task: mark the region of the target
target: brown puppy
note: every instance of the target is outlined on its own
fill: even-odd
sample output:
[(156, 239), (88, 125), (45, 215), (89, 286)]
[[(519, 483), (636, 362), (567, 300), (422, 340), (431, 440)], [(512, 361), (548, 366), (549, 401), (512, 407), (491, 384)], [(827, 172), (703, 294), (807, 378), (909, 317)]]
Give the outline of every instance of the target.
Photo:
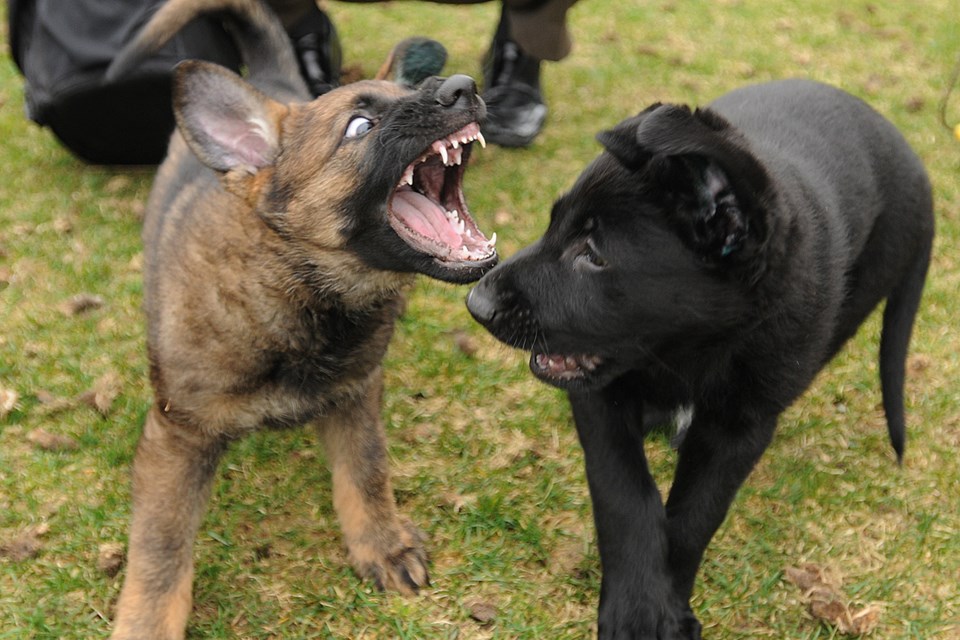
[(178, 126), (148, 202), (144, 231), (148, 346), (155, 400), (144, 425), (133, 468), (133, 510), (127, 574), (117, 609), (114, 638), (182, 638), (191, 604), (192, 546), (219, 459), (230, 441), (259, 428), (315, 424), (322, 432), (333, 476), (333, 499), (353, 567), (382, 587), (411, 593), (429, 581), (421, 532), (397, 512), (391, 489), (380, 410), (381, 362), (402, 304), (402, 293), (416, 271), (451, 282), (475, 281), (498, 260), (493, 244), (479, 231), (466, 210), (461, 187), (464, 168), (485, 110), (470, 77), (428, 78), (416, 89), (380, 81), (356, 82), (309, 102), (284, 33), (274, 17), (255, 0), (173, 0), (160, 10), (114, 66), (117, 75), (199, 13), (222, 9), (233, 25), (249, 72), (246, 81), (215, 64), (192, 61), (180, 64), (175, 75), (174, 104)]

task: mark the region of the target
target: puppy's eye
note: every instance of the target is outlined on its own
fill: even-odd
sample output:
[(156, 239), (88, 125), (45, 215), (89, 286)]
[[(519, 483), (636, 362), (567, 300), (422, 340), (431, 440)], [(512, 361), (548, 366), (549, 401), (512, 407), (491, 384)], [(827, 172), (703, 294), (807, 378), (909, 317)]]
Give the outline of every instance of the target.
[(374, 125), (373, 121), (366, 117), (362, 116), (356, 116), (350, 120), (345, 131), (344, 138), (348, 139), (361, 137), (372, 129)]
[(592, 239), (588, 238), (584, 244), (582, 250), (577, 256), (575, 260), (580, 263), (588, 265), (592, 268), (597, 269), (605, 267), (607, 263), (600, 255)]

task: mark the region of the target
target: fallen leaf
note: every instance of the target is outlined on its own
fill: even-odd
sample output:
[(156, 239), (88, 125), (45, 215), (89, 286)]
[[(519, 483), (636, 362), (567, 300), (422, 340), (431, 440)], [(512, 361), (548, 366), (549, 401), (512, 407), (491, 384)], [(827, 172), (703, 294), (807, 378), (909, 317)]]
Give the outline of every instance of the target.
[(34, 397), (43, 405), (48, 405), (55, 404), (62, 400), (56, 396), (52, 393), (45, 390), (41, 389), (34, 392)]
[(476, 495), (468, 494), (461, 494), (453, 491), (441, 494), (440, 499), (441, 506), (452, 509), (455, 513), (459, 513), (467, 507), (476, 503), (478, 499)]
[(49, 530), (49, 526), (46, 522), (41, 524), (29, 527), (10, 540), (5, 542), (0, 543), (0, 557), (6, 557), (16, 562), (19, 562), (37, 557), (42, 547), (41, 537), (45, 535)]
[(16, 406), (19, 399), (19, 395), (15, 390), (2, 387), (0, 387), (0, 420), (4, 419)]
[(913, 96), (907, 99), (905, 104), (905, 108), (908, 113), (916, 113), (922, 111), (925, 105), (925, 102), (923, 98), (919, 96)]
[(84, 293), (76, 295), (61, 303), (60, 308), (61, 312), (68, 316), (75, 316), (104, 306), (104, 300), (101, 296)]
[(786, 578), (800, 588), (807, 605), (808, 610), (813, 617), (834, 627), (841, 633), (848, 635), (867, 635), (878, 627), (880, 608), (876, 605), (869, 605), (859, 608), (852, 607), (846, 600), (842, 592), (842, 580), (833, 572), (814, 564), (806, 564), (801, 567), (786, 567), (785, 572)]
[(128, 188), (131, 184), (131, 180), (128, 176), (122, 175), (117, 175), (108, 180), (105, 186), (105, 191), (110, 194), (116, 194), (121, 191)]
[(858, 609), (854, 609), (849, 605), (837, 599), (828, 600), (814, 600), (810, 602), (808, 607), (812, 616), (833, 626), (842, 634), (860, 636), (869, 634), (878, 627), (880, 608), (874, 604)]
[(915, 373), (923, 372), (930, 368), (932, 361), (930, 357), (924, 354), (914, 354), (908, 358), (908, 366), (909, 370)]
[(75, 450), (80, 446), (76, 440), (69, 436), (49, 432), (41, 428), (36, 428), (27, 434), (26, 439), (35, 446), (43, 450), (56, 452), (61, 451)]
[(496, 607), (492, 604), (486, 601), (480, 600), (474, 600), (466, 603), (469, 617), (483, 625), (489, 624), (496, 619), (497, 611)]
[(77, 401), (90, 405), (103, 415), (107, 416), (113, 402), (119, 394), (121, 386), (119, 376), (113, 372), (109, 372), (96, 380), (92, 388), (78, 396)]
[(99, 550), (97, 566), (100, 571), (109, 577), (114, 577), (120, 570), (125, 562), (125, 551), (124, 547), (121, 543), (113, 542), (101, 544)]
[(440, 434), (440, 429), (433, 422), (426, 422), (416, 424), (402, 430), (400, 434), (400, 439), (409, 444), (421, 444), (427, 442), (432, 442), (436, 440)]
[(474, 356), (478, 350), (477, 342), (468, 334), (462, 330), (456, 330), (452, 332), (453, 342), (459, 350), (468, 357)]
[(53, 223), (53, 227), (56, 232), (60, 234), (70, 234), (73, 230), (73, 224), (68, 218), (64, 217), (57, 217)]
[(818, 587), (827, 587), (831, 589), (839, 589), (842, 585), (842, 578), (834, 572), (828, 569), (812, 563), (808, 563), (798, 567), (787, 567), (785, 570), (786, 577), (803, 591)]

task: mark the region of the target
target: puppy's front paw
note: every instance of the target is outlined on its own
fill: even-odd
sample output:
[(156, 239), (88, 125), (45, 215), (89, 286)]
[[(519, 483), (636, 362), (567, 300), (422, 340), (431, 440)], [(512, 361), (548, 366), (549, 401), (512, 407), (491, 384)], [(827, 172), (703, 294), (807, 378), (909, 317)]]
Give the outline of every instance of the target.
[(688, 607), (680, 607), (660, 602), (640, 603), (620, 603), (620, 606), (601, 605), (598, 634), (599, 640), (701, 640), (701, 625)]
[(352, 565), (358, 574), (363, 578), (372, 580), (379, 589), (396, 591), (406, 595), (415, 595), (421, 587), (429, 585), (429, 578), (427, 566), (427, 555), (424, 545), (425, 535), (406, 518), (400, 518), (394, 527), (379, 531), (368, 539), (362, 539), (348, 544), (349, 557)]

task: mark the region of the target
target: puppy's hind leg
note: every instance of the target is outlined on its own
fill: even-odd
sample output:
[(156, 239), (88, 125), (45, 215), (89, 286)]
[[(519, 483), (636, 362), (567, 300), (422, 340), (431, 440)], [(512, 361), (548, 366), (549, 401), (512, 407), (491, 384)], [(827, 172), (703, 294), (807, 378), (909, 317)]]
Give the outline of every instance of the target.
[(891, 443), (897, 455), (898, 461), (902, 461), (905, 444), (904, 386), (906, 360), (915, 317), (918, 309), (929, 264), (931, 250), (929, 244), (919, 254), (907, 274), (888, 297), (883, 315), (880, 350), (880, 374), (883, 404)]
[(129, 539), (128, 568), (118, 604), (112, 639), (178, 640), (184, 637), (187, 618), (191, 608), (193, 567), (192, 550), (194, 538), (205, 508), (217, 463), (225, 446), (220, 439), (213, 439), (170, 422), (155, 405), (148, 414), (133, 465), (133, 516)]
[(409, 520), (398, 514), (390, 481), (385, 434), (380, 417), (382, 386), (382, 374), (379, 369), (370, 376), (364, 396), (351, 403), (341, 404), (319, 424), (333, 477), (333, 502), (339, 518), (351, 564), (361, 577), (373, 580), (379, 588), (413, 594), (429, 583), (426, 554), (423, 543), (424, 536)]

